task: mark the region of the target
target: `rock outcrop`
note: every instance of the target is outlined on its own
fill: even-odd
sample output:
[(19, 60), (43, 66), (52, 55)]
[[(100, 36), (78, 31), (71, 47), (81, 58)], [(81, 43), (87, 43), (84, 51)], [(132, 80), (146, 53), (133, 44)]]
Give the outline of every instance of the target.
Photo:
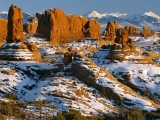
[[(148, 102), (153, 106), (157, 108), (159, 108), (160, 106), (156, 104), (152, 101), (143, 97), (142, 97), (134, 91), (134, 90), (118, 81), (115, 77), (114, 77), (105, 69), (98, 66), (92, 61), (84, 56), (77, 54), (75, 54), (74, 57), (73, 61), (71, 64), (71, 71), (72, 75), (79, 79), (79, 80), (83, 82), (89, 86), (94, 88), (100, 91), (102, 95), (104, 95), (108, 98), (114, 101), (119, 104), (121, 104), (122, 102), (123, 105), (131, 107), (132, 106), (139, 106), (140, 103), (143, 106), (147, 106), (144, 102), (144, 101)], [(135, 99), (136, 101), (136, 102), (134, 101)], [(134, 99), (133, 101), (131, 100)]]
[(70, 15), (66, 16), (64, 12), (61, 10), (57, 8), (54, 9), (46, 10), (44, 14), (40, 13), (37, 13), (36, 16), (38, 19), (38, 24), (37, 33), (41, 34), (45, 37), (47, 37), (50, 42), (54, 44), (56, 44), (68, 42), (75, 40), (80, 40), (86, 38), (84, 37), (89, 37), (94, 38), (99, 40), (101, 39), (100, 30), (100, 26), (99, 24), (95, 19), (88, 21), (88, 19), (84, 17), (80, 17), (76, 15)]
[(35, 17), (30, 17), (27, 19), (27, 23), (25, 24), (24, 25), (24, 31), (30, 35), (34, 35), (36, 32), (38, 24), (37, 18)]
[(76, 52), (77, 51), (75, 51), (70, 48), (68, 48), (68, 52), (64, 53), (64, 57), (63, 62), (65, 66), (72, 62), (72, 58)]
[(145, 26), (143, 28), (142, 34), (144, 38), (147, 38), (153, 35), (154, 33), (154, 31), (150, 30)]
[(45, 12), (44, 14), (38, 12), (37, 14), (36, 12), (36, 16), (38, 20), (38, 22), (37, 33), (42, 34), (44, 38), (45, 37), (49, 36), (49, 27), (50, 29), (49, 24), (49, 18), (46, 11)]
[(22, 10), (16, 6), (12, 5), (11, 6), (9, 9), (8, 18), (8, 31), (7, 42), (10, 43), (15, 42), (13, 43), (18, 42), (24, 42), (26, 39), (24, 34), (23, 33), (23, 26), (22, 22), (23, 18)]
[(8, 20), (8, 34), (7, 43), (3, 44), (3, 45), (0, 50), (0, 59), (5, 60), (26, 60), (39, 61), (41, 60), (41, 56), (39, 51), (37, 47), (33, 44), (25, 42), (24, 42), (26, 39), (24, 34), (23, 33), (23, 27), (22, 23), (23, 17), (22, 10), (16, 6), (12, 5), (11, 6), (9, 9)]
[(0, 52), (0, 59), (3, 60), (21, 61), (41, 61), (41, 55), (37, 47), (38, 46), (36, 46), (33, 44), (28, 43), (24, 42), (18, 42), (16, 43), (7, 43), (2, 46)]
[(8, 21), (6, 19), (2, 18), (0, 18), (0, 42), (4, 42), (2, 41), (5, 40), (7, 36), (7, 31), (8, 33), (7, 27)]
[(100, 26), (97, 20), (93, 19), (89, 21), (88, 21), (84, 27), (85, 27), (85, 37), (88, 37), (100, 40), (103, 39), (101, 37), (100, 30)]
[(133, 44), (131, 37), (130, 39), (126, 30), (122, 28), (118, 28), (120, 29), (117, 29), (115, 41), (115, 43), (122, 44), (123, 48), (127, 48), (125, 47), (129, 48), (128, 47), (131, 49), (135, 49), (135, 47), (134, 42)]
[(80, 40), (85, 38), (85, 36), (83, 32), (84, 26), (88, 21), (88, 19), (84, 17), (80, 17), (76, 15), (69, 15), (67, 16), (70, 26), (69, 30), (71, 34), (71, 41), (74, 40)]
[(122, 28), (118, 28), (120, 29), (117, 29), (116, 33), (115, 44), (111, 45), (110, 48), (110, 55), (109, 53), (108, 58), (114, 60), (118, 60), (122, 61), (126, 59), (126, 58), (124, 57), (129, 56), (132, 54), (137, 53), (135, 49), (136, 47), (132, 41), (131, 37), (130, 39), (126, 30)]
[(140, 32), (137, 27), (128, 25), (128, 26), (125, 27), (125, 29), (127, 32), (129, 36), (139, 36), (140, 34)]
[(70, 27), (69, 22), (67, 18), (67, 17), (63, 11), (57, 8), (56, 8), (53, 10), (46, 11), (48, 12), (49, 15), (50, 13), (50, 28), (49, 41), (53, 43), (59, 42), (57, 43), (69, 42), (71, 38), (71, 35), (69, 29)]
[(118, 22), (117, 21), (111, 22), (113, 21), (109, 21), (106, 28), (104, 32), (105, 40), (108, 40), (112, 42), (110, 43), (114, 43), (114, 42), (116, 31), (118, 28)]

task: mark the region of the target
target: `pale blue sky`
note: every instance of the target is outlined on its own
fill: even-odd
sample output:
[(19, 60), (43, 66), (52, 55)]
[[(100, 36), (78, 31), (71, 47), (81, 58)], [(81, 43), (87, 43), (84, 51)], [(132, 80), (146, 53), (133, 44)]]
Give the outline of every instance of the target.
[(160, 15), (160, 0), (0, 0), (0, 12), (3, 11), (8, 11), (10, 5), (13, 4), (17, 5), (18, 7), (22, 8), (23, 11), (26, 12), (33, 14), (34, 14), (37, 12), (43, 12), (48, 9), (53, 8), (59, 8), (63, 10), (67, 14), (73, 14), (82, 15), (87, 12), (90, 11), (94, 10), (100, 13), (109, 12), (107, 13), (114, 12), (121, 12), (129, 14), (139, 14), (143, 13), (147, 11), (151, 11), (159, 15)]

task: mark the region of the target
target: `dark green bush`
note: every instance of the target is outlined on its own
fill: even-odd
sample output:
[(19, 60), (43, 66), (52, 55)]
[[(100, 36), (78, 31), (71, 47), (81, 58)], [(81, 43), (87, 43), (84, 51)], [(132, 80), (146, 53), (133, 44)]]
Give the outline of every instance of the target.
[(8, 98), (14, 100), (18, 100), (17, 96), (14, 94), (10, 92), (6, 93), (4, 96), (4, 98)]

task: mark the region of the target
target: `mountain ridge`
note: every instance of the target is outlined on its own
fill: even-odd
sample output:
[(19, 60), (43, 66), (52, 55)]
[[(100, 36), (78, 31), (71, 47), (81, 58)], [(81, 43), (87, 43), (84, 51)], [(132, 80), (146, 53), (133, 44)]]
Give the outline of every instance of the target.
[(92, 11), (85, 13), (83, 16), (87, 17), (89, 19), (95, 18), (101, 25), (101, 31), (103, 32), (105, 28), (107, 23), (110, 21), (117, 21), (121, 27), (126, 27), (124, 26), (131, 25), (136, 26), (141, 30), (142, 30), (144, 25), (143, 23), (145, 22), (147, 27), (152, 30), (156, 31), (160, 31), (160, 16), (152, 12), (153, 11), (146, 12), (142, 14), (137, 14), (131, 15), (124, 13), (117, 12), (113, 13), (103, 13), (101, 14), (96, 11)]

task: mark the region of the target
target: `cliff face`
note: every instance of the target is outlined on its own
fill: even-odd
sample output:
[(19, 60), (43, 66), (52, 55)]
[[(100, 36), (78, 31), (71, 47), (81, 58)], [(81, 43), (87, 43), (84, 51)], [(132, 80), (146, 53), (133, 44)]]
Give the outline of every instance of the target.
[(7, 27), (8, 21), (7, 20), (2, 18), (1, 20), (0, 18), (0, 42), (1, 42), (6, 39), (7, 35), (7, 30), (8, 32)]
[(11, 6), (9, 9), (8, 18), (8, 33), (7, 42), (11, 43), (14, 42), (24, 42), (26, 39), (23, 33), (23, 26), (22, 22), (23, 18), (22, 10), (16, 6), (12, 5)]
[(100, 27), (99, 23), (95, 20), (93, 20), (89, 21), (88, 19), (84, 17), (80, 17), (76, 15), (70, 15), (66, 16), (64, 12), (61, 10), (57, 8), (54, 9), (46, 10), (44, 14), (38, 13), (37, 12), (36, 16), (38, 19), (38, 25), (37, 32), (42, 35), (49, 38), (47, 39), (52, 43), (56, 44), (60, 43), (69, 42), (75, 40), (80, 40), (85, 38), (86, 37), (96, 38), (96, 39), (100, 40), (101, 38), (100, 31)]

